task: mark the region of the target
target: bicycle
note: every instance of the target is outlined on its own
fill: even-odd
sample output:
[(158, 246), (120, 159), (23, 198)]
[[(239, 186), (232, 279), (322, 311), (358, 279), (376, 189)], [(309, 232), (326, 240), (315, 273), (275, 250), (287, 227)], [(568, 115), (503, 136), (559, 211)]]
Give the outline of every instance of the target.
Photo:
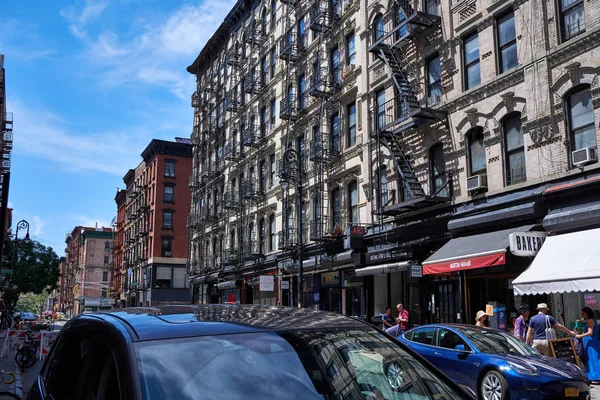
[[(16, 380), (16, 375), (14, 372), (8, 371), (0, 370), (0, 383), (2, 383), (6, 385), (10, 385), (15, 384)], [(20, 399), (20, 397), (13, 393), (8, 391), (0, 391), (0, 400), (16, 399)], [(6, 375), (10, 375), (10, 381), (6, 382), (4, 376)]]
[(26, 368), (30, 368), (34, 365), (37, 360), (37, 354), (40, 343), (40, 340), (35, 340), (33, 337), (33, 331), (29, 330), (25, 332), (25, 338), (23, 344), (19, 348), (15, 356), (15, 361), (20, 368), (23, 373)]

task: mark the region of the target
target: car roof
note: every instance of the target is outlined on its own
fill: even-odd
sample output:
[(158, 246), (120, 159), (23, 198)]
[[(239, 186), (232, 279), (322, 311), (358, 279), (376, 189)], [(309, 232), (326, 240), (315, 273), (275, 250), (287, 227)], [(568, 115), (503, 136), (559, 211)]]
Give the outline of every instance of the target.
[(364, 328), (368, 325), (364, 322), (338, 314), (310, 309), (276, 306), (246, 305), (228, 305), (210, 304), (208, 305), (175, 305), (151, 307), (127, 308), (78, 316), (74, 320), (89, 319), (100, 319), (113, 324), (122, 324), (133, 333), (132, 340), (147, 340), (164, 339), (180, 337), (203, 336), (271, 331), (298, 330), (332, 328)]
[(487, 327), (481, 327), (474, 325), (467, 324), (449, 323), (437, 323), (434, 324), (421, 325), (411, 329), (407, 332), (421, 328), (428, 327), (433, 327), (440, 328), (438, 327), (452, 328), (460, 330), (463, 329), (467, 329), (473, 331), (488, 332), (492, 331), (497, 332), (508, 333), (505, 331)]

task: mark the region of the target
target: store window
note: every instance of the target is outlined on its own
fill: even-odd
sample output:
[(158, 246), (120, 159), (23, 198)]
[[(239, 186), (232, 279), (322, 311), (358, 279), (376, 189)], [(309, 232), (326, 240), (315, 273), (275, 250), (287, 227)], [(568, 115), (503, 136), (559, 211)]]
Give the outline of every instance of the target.
[(157, 267), (156, 270), (157, 270), (156, 281), (155, 287), (159, 289), (166, 289), (171, 288), (171, 283), (172, 275), (171, 277), (172, 268), (168, 267)]

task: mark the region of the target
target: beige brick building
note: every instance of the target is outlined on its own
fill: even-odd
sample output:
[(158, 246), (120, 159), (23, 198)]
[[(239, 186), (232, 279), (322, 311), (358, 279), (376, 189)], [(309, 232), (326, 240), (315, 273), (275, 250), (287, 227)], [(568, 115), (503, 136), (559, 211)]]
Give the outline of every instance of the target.
[[(194, 112), (194, 144), (193, 205), (190, 217), (190, 274), (196, 302), (293, 303), (300, 250), (304, 253), (304, 305), (369, 318), (382, 312), (384, 306), (403, 302), (411, 312), (411, 322), (468, 320), (488, 301), (497, 301), (512, 307), (518, 302), (534, 302), (537, 298), (514, 298), (510, 283), (529, 263), (507, 252), (509, 233), (544, 229), (551, 233), (591, 227), (600, 222), (588, 217), (583, 225), (552, 226), (554, 212), (570, 206), (561, 188), (581, 187), (580, 206), (599, 200), (591, 189), (600, 164), (596, 162), (600, 113), (598, 0), (569, 2), (465, 0), (455, 2), (303, 0), (277, 1), (239, 1), (187, 71), (197, 76), (197, 90), (192, 97)], [(300, 156), (303, 197), (302, 205), (304, 246), (298, 246), (297, 168), (293, 162), (279, 170), (284, 150), (291, 148)], [(273, 276), (273, 291), (259, 284), (259, 276)], [(442, 263), (459, 261), (471, 267), (454, 270)], [(289, 183), (284, 191), (278, 181)]]

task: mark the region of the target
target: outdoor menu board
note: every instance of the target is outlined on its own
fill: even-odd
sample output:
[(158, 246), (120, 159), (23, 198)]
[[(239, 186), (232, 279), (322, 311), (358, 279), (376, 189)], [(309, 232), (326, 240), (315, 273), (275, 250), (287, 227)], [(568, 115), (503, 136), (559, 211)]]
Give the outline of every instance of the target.
[(551, 356), (560, 359), (564, 361), (569, 362), (581, 367), (581, 363), (579, 358), (575, 350), (574, 344), (571, 338), (563, 338), (559, 339), (553, 340), (548, 341), (550, 349)]

